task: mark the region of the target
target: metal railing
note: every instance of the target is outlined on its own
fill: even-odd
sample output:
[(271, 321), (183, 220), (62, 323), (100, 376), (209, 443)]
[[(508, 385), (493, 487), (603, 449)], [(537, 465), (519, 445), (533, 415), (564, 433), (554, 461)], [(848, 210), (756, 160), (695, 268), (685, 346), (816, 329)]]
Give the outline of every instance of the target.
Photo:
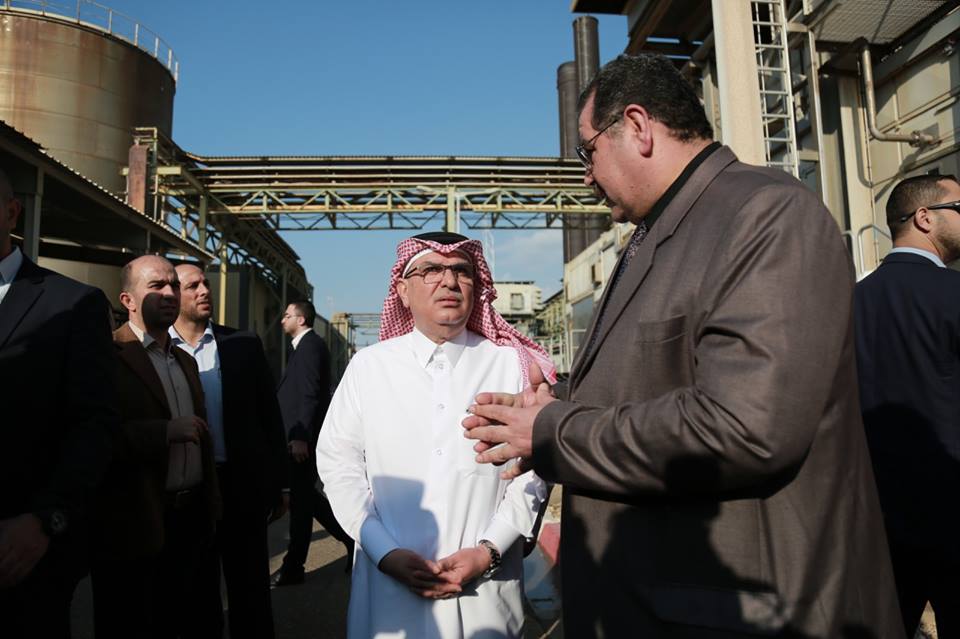
[(874, 240), (873, 245), (873, 251), (875, 263), (879, 265), (880, 259), (880, 250), (877, 238), (878, 235), (886, 238), (892, 242), (891, 235), (878, 225), (870, 223), (864, 226), (859, 229), (856, 235), (856, 242), (859, 254), (858, 257), (858, 268), (857, 272), (858, 278), (864, 274), (865, 270), (863, 240), (863, 235), (868, 231), (872, 231)]
[(176, 82), (179, 75), (179, 62), (170, 46), (157, 34), (132, 18), (111, 8), (89, 0), (78, 0), (68, 3), (57, 3), (44, 0), (2, 0), (0, 7), (4, 10), (65, 20), (99, 30), (131, 44), (152, 56), (168, 69)]

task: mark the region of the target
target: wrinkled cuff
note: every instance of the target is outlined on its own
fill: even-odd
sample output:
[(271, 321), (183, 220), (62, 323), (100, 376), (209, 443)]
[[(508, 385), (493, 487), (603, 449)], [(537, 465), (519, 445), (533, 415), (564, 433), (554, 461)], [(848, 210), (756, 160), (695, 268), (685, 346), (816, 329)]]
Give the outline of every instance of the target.
[(372, 516), (367, 518), (361, 526), (359, 539), (360, 545), (364, 552), (374, 564), (378, 566), (383, 557), (390, 552), (400, 547), (399, 546), (377, 517)]
[(483, 532), (477, 538), (476, 543), (484, 539), (493, 543), (501, 554), (505, 554), (507, 551), (522, 534), (510, 525), (502, 521), (496, 515)]

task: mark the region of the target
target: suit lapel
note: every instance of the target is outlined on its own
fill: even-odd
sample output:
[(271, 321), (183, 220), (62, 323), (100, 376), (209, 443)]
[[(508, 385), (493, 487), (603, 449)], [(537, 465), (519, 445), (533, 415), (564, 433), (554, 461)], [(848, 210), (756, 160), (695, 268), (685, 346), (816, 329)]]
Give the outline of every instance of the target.
[(191, 397), (194, 408), (194, 414), (198, 415), (205, 414), (205, 407), (204, 398), (201, 381), (196, 373), (196, 363), (192, 356), (188, 354), (178, 347), (173, 347), (171, 351), (181, 368), (190, 388)]
[(160, 379), (141, 342), (126, 323), (114, 332), (114, 340), (120, 349), (119, 354), (120, 359), (125, 362), (144, 383), (150, 391), (166, 409), (168, 414), (173, 415)]
[(24, 255), (21, 266), (9, 288), (0, 306), (0, 347), (4, 346), (15, 330), (43, 292), (43, 271)]
[[(576, 387), (609, 333), (635, 295), (652, 266), (655, 253), (659, 246), (673, 235), (687, 214), (711, 182), (728, 166), (736, 160), (736, 156), (726, 147), (721, 147), (711, 154), (694, 172), (669, 204), (640, 246), (638, 251), (625, 270), (612, 291), (605, 291), (600, 312), (596, 313), (591, 331), (584, 336), (584, 344), (589, 345), (594, 331), (598, 331), (591, 350), (577, 357), (573, 368), (571, 389)], [(602, 313), (603, 323), (597, 326), (597, 319)], [(620, 261), (625, 256), (622, 251)]]

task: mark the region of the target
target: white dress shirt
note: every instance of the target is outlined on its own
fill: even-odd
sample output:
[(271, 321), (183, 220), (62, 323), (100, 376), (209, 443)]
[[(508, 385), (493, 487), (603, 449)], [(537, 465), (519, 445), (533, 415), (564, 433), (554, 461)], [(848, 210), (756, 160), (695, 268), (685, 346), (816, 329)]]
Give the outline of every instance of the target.
[[(510, 482), (499, 479), (502, 468), (475, 462), (474, 442), (465, 438), (461, 422), (480, 391), (519, 393), (523, 386), (520, 365), (515, 349), (499, 346), (468, 330), (440, 347), (415, 329), (412, 333), (364, 348), (352, 358), (326, 415), (317, 446), (317, 464), (327, 497), (340, 524), (357, 542), (348, 619), (349, 638), (466, 638), (483, 629), (503, 637), (518, 637), (524, 619), (521, 600), (522, 548), (516, 541), (531, 534), (538, 509), (545, 496), (545, 484), (530, 471)], [(393, 549), (406, 548), (434, 561), (463, 548), (474, 547), (481, 538), (493, 542), (503, 554), (503, 568), (490, 580), (479, 579), (456, 598), (435, 601), (419, 597), (376, 568), (381, 559)]]
[(302, 339), (304, 335), (313, 330), (308, 328), (303, 331), (295, 336), (291, 341), (291, 347), (295, 350)]
[(168, 329), (173, 344), (194, 358), (198, 366), (201, 384), (203, 388), (207, 422), (212, 440), (215, 463), (227, 462), (223, 419), (222, 380), (218, 350), (212, 325), (210, 322), (195, 348), (182, 338), (173, 325)]
[(22, 265), (23, 257), (19, 247), (13, 247), (13, 251), (0, 261), (0, 303), (2, 303), (15, 277)]
[(941, 268), (946, 268), (945, 263), (941, 260), (939, 256), (927, 250), (910, 247), (898, 247), (891, 250), (888, 254), (903, 253), (913, 254), (924, 257), (931, 261), (937, 266)]

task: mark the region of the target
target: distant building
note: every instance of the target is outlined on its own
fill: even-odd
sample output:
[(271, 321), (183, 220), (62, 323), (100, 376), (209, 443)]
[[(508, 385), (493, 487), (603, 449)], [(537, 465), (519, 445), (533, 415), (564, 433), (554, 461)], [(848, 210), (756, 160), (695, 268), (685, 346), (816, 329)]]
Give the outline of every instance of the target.
[(542, 306), (541, 298), (542, 290), (531, 281), (505, 281), (494, 283), (497, 293), (497, 297), (493, 303), (494, 308), (512, 325), (521, 332), (533, 338), (537, 337), (536, 317)]

